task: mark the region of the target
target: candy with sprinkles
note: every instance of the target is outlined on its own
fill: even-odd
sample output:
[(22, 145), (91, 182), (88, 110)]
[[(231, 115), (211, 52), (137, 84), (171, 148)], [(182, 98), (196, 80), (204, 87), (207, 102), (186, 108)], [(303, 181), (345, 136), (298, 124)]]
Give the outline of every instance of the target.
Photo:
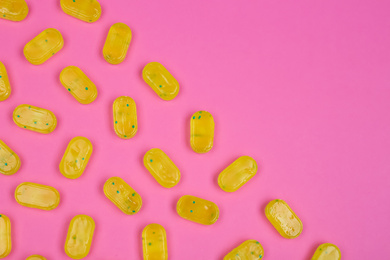
[(50, 111), (46, 109), (26, 104), (22, 104), (15, 108), (13, 115), (13, 120), (17, 126), (23, 129), (26, 129), (40, 133), (45, 134), (51, 133), (56, 128), (57, 124), (57, 120), (55, 115)]
[(176, 208), (177, 212), (182, 218), (201, 224), (205, 225), (209, 225), (214, 224), (218, 220), (219, 216), (219, 210), (218, 206), (214, 203), (210, 201), (197, 197), (189, 195), (184, 195), (178, 200)]
[(248, 260), (256, 260), (263, 259), (264, 255), (264, 251), (262, 246), (258, 241), (254, 240), (246, 240), (241, 244), (237, 247), (235, 248), (224, 257), (223, 260), (239, 260), (243, 259)]
[(205, 111), (198, 111), (192, 115), (191, 120), (190, 127), (191, 131), (190, 138), (190, 143), (193, 150), (197, 153), (205, 153), (211, 150), (213, 146), (214, 138), (214, 126), (215, 128), (214, 120), (212, 116), (209, 112)]
[(33, 255), (29, 256), (26, 260), (48, 260), (46, 258), (40, 255)]
[(12, 21), (21, 21), (25, 19), (28, 14), (29, 10), (28, 6), (25, 0), (4, 0), (0, 1), (0, 18)]
[(0, 258), (4, 258), (8, 256), (10, 253), (12, 248), (11, 231), (11, 223), (9, 218), (5, 215), (1, 213), (0, 214)]
[(106, 61), (111, 64), (118, 64), (124, 61), (132, 38), (132, 33), (130, 27), (123, 23), (117, 23), (112, 25), (108, 33), (103, 49), (103, 56)]
[(93, 238), (95, 227), (95, 223), (92, 217), (85, 215), (76, 215), (71, 221), (69, 226), (65, 244), (65, 252), (70, 258), (75, 259), (81, 259), (85, 257), (89, 254)]
[(19, 169), (21, 165), (21, 162), (19, 156), (8, 146), (1, 140), (0, 141), (0, 173), (1, 173), (5, 175), (12, 175), (16, 173)]
[(15, 193), (15, 200), (21, 205), (26, 207), (35, 208), (48, 211), (57, 208), (60, 202), (60, 195), (58, 191), (53, 187), (35, 183), (28, 182), (24, 182), (17, 186)]
[(113, 112), (114, 128), (115, 132), (120, 138), (125, 139), (129, 139), (135, 136), (138, 130), (137, 115), (136, 103), (132, 98), (125, 96), (121, 96), (116, 99), (113, 104)]
[(6, 69), (3, 63), (1, 61), (0, 63), (0, 101), (2, 101), (7, 100), (11, 93), (11, 88)]
[(153, 260), (157, 259), (162, 260), (167, 260), (168, 258), (167, 238), (166, 233), (164, 227), (158, 224), (148, 224), (143, 230), (142, 234), (143, 254), (143, 260)]
[(330, 243), (326, 243), (319, 245), (311, 259), (312, 260), (340, 260), (341, 258), (341, 253), (339, 249), (336, 245)]
[(95, 0), (61, 0), (60, 3), (62, 9), (65, 13), (78, 19), (89, 23), (92, 23), (96, 21), (100, 18), (102, 10), (99, 2)]

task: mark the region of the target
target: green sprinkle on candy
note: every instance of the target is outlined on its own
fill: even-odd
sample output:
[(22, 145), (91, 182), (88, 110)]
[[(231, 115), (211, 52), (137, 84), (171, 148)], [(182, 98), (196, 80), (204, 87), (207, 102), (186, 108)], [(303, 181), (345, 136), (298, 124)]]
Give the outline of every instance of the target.
[(17, 115), (18, 119), (20, 116), (21, 115)]
[(152, 158), (150, 161), (151, 162), (153, 162)]
[(251, 254), (253, 255), (254, 253), (252, 250)]
[(194, 210), (190, 210), (191, 214), (193, 211)]
[(135, 213), (135, 210), (131, 211), (134, 213)]
[(117, 191), (118, 194), (121, 192)]
[(132, 128), (135, 128), (135, 125), (132, 125)]
[(150, 247), (152, 243), (149, 243), (149, 245)]
[(160, 88), (162, 88), (162, 85), (159, 85)]
[(114, 181), (113, 183), (112, 181), (112, 185), (115, 185)]
[(129, 104), (126, 104), (127, 107), (129, 107)]
[(1, 215), (0, 215), (1, 218), (3, 216)]
[(195, 204), (195, 201), (193, 201), (193, 204)]
[(85, 90), (88, 90), (88, 87), (85, 87)]
[(48, 125), (48, 123), (45, 124)]
[(193, 120), (194, 119), (197, 117), (193, 116)]
[(45, 42), (48, 42), (47, 38), (46, 40), (45, 38)]
[(76, 164), (78, 161), (79, 160), (75, 160)]
[(68, 87), (68, 91), (71, 91), (70, 87), (69, 89)]
[(0, 78), (2, 78), (2, 76), (0, 74)]
[(9, 164), (5, 163), (5, 167), (6, 166)]
[(135, 193), (133, 193), (132, 196), (135, 196)]
[(4, 17), (6, 17), (5, 13), (3, 16)]
[(197, 118), (200, 119), (202, 117), (200, 116)]
[(23, 127), (26, 128), (26, 126)]
[(115, 125), (116, 124), (119, 122), (115, 121)]
[(85, 158), (82, 158), (83, 161)]
[(259, 255), (259, 258), (262, 258), (262, 255)]
[(76, 239), (76, 236), (73, 236), (73, 239)]

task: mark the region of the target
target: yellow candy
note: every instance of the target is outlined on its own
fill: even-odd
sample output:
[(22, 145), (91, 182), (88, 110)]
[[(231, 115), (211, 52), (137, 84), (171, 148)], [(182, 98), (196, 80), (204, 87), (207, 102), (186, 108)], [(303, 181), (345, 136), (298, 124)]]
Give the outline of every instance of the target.
[(39, 184), (35, 183), (25, 182), (16, 187), (15, 194), (15, 198), (18, 203), (23, 206), (45, 210), (52, 210), (56, 208), (59, 204), (60, 200), (60, 195), (58, 191), (53, 187)]
[(1, 140), (0, 141), (0, 173), (4, 174), (5, 175), (12, 175), (16, 173), (19, 169), (21, 165), (21, 162), (17, 154), (12, 150)]
[(138, 129), (136, 103), (132, 98), (125, 96), (121, 96), (116, 99), (113, 104), (113, 109), (114, 129), (116, 133), (120, 138), (127, 139), (132, 138), (136, 133)]
[(1, 18), (13, 21), (21, 21), (25, 19), (28, 14), (29, 10), (27, 3), (23, 0), (1, 0), (0, 3), (0, 16)]
[(339, 249), (336, 245), (328, 243), (323, 243), (325, 244), (321, 244), (316, 250), (312, 258), (312, 260), (340, 260), (341, 258), (341, 253)]
[(73, 179), (79, 178), (83, 173), (87, 165), (93, 150), (93, 147), (91, 143), (87, 138), (79, 136), (72, 139), (69, 143), (61, 161), (59, 167), (60, 171), (66, 178)]
[(142, 201), (141, 196), (122, 179), (118, 177), (112, 177), (108, 179), (104, 185), (104, 192), (107, 198), (112, 202), (123, 212), (128, 215), (132, 215), (137, 213), (140, 209), (142, 205)]
[(38, 65), (43, 63), (51, 57), (56, 53), (61, 50), (64, 44), (63, 38), (61, 34), (58, 30), (51, 28), (45, 30), (38, 35), (25, 45), (23, 52), (24, 52), (24, 55), (29, 62), (35, 65)]
[(144, 165), (160, 185), (166, 188), (170, 188), (176, 185), (180, 180), (180, 172), (176, 165), (172, 161), (162, 150), (157, 148), (153, 148), (146, 153), (143, 160), (144, 161)]
[(91, 23), (96, 21), (100, 18), (101, 14), (101, 7), (99, 2), (95, 0), (61, 0), (60, 2), (62, 10), (67, 14), (83, 21)]
[(55, 116), (51, 111), (41, 108), (25, 104), (17, 106), (13, 113), (13, 120), (17, 126), (37, 132), (44, 134), (51, 133), (55, 129), (57, 124), (57, 120)]
[(88, 104), (92, 102), (96, 99), (97, 95), (97, 89), (95, 85), (84, 73), (81, 69), (75, 66), (69, 66), (64, 68), (60, 74), (60, 81), (67, 91), (71, 93), (74, 98), (81, 104)]
[(11, 92), (11, 88), (8, 77), (6, 69), (3, 63), (1, 61), (0, 64), (0, 101), (4, 101), (5, 100), (10, 96)]
[(113, 64), (117, 64), (121, 63), (125, 59), (132, 37), (132, 33), (130, 28), (126, 24), (122, 23), (117, 23), (112, 25), (107, 36), (103, 50), (103, 54), (104, 58), (108, 63)]
[(157, 62), (152, 62), (147, 64), (144, 68), (142, 73), (144, 81), (155, 91), (157, 95), (164, 100), (170, 100), (174, 99), (177, 95), (179, 91), (179, 85), (177, 81), (169, 72), (164, 66)]
[(225, 169), (221, 172), (218, 178), (218, 183), (221, 189), (227, 192), (233, 192), (237, 190), (250, 180), (256, 173), (258, 168), (256, 161), (252, 158), (248, 156), (241, 156)]
[(87, 256), (89, 253), (94, 233), (95, 225), (94, 220), (90, 216), (84, 215), (76, 215), (71, 221), (69, 227), (65, 244), (65, 252), (70, 258), (75, 259), (81, 259)]
[(144, 228), (142, 233), (143, 251), (143, 260), (167, 260), (168, 258), (167, 240), (166, 235), (166, 231), (161, 225), (157, 224), (149, 224)]
[(255, 260), (262, 259), (264, 256), (264, 251), (262, 246), (258, 241), (254, 240), (247, 240), (241, 244), (237, 247), (235, 248), (224, 257), (223, 260), (239, 260), (243, 259), (248, 260)]
[(11, 237), (11, 223), (9, 218), (3, 214), (0, 214), (0, 258), (4, 258), (8, 256), (11, 251), (12, 246)]
[(302, 222), (287, 204), (284, 200), (274, 200), (269, 202), (265, 209), (265, 213), (267, 218), (271, 223), (283, 237), (290, 239), (298, 237), (301, 233), (303, 228)]
[(191, 133), (190, 140), (191, 146), (194, 151), (198, 153), (205, 153), (211, 150), (213, 146), (214, 132), (214, 120), (212, 116), (209, 112), (205, 111), (200, 111), (193, 114), (191, 121)]
[(48, 260), (44, 257), (39, 255), (31, 255), (33, 256), (29, 256), (26, 260)]
[(214, 203), (194, 196), (189, 195), (185, 195), (180, 198), (177, 204), (176, 208), (177, 212), (182, 218), (205, 225), (209, 225), (214, 224), (218, 220), (219, 216), (219, 210), (218, 206)]

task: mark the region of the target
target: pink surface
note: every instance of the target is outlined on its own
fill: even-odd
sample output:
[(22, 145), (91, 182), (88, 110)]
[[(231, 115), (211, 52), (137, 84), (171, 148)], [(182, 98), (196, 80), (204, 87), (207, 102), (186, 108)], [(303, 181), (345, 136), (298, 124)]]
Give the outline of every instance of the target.
[[(22, 168), (13, 176), (0, 175), (0, 212), (9, 216), (12, 221), (13, 249), (8, 259), (23, 259), (32, 254), (41, 254), (50, 259), (68, 259), (63, 250), (69, 221), (77, 214), (88, 214), (96, 220), (96, 230), (90, 254), (86, 259), (107, 260), (142, 259), (141, 231), (149, 223), (161, 223), (167, 231), (170, 260), (222, 259), (224, 255), (246, 239), (256, 239), (263, 245), (266, 259), (309, 259), (319, 243), (330, 242), (339, 246), (344, 259), (387, 259), (390, 223), (389, 185), (390, 103), (390, 33), (389, 2), (384, 0), (270, 1), (154, 1), (100, 0), (103, 12), (101, 19), (94, 24), (87, 24), (63, 13), (57, 0), (27, 0), (30, 10), (28, 17), (20, 24), (0, 19), (0, 60), (6, 65), (12, 86), (11, 98), (0, 103), (0, 136), (22, 159)], [(26, 181), (55, 186), (61, 194), (60, 207), (49, 212), (23, 207), (16, 203), (13, 196), (16, 185)], [(87, 169), (78, 180), (68, 180), (60, 174), (58, 166), (69, 140), (79, 135), (89, 138), (93, 144), (94, 151)], [(64, 49), (41, 66), (33, 66), (25, 60), (22, 50), (26, 43), (48, 26), (62, 31), (65, 42)], [(58, 117), (58, 127), (52, 134), (44, 135), (18, 128), (12, 121), (12, 110), (22, 102), (52, 110)], [(182, 177), (179, 185), (169, 190), (161, 187), (144, 168), (142, 161), (144, 153), (152, 147), (162, 148), (181, 169)], [(302, 235), (293, 241), (282, 238), (264, 216), (265, 205), (274, 198), (284, 199), (302, 220), (304, 227)], [(217, 185), (217, 174), (240, 155), (250, 155), (258, 161), (260, 171), (252, 180), (235, 193), (225, 193)], [(216, 202), (220, 209), (220, 218), (213, 226), (203, 226), (180, 218), (174, 209), (178, 198), (186, 193)], [(144, 203), (140, 212), (132, 217), (124, 214), (103, 195), (103, 184), (110, 176), (120, 176), (141, 194)], [(97, 86), (100, 95), (91, 105), (80, 105), (59, 82), (60, 71), (67, 65), (78, 65)], [(144, 65), (152, 61), (161, 62), (179, 81), (181, 89), (176, 99), (168, 102), (161, 100), (142, 79), (141, 74)], [(115, 98), (122, 95), (131, 96), (137, 102), (139, 130), (134, 139), (122, 140), (114, 134), (111, 107)], [(190, 115), (198, 110), (207, 110), (214, 115), (216, 127), (214, 148), (208, 153), (200, 155), (193, 152), (189, 144)], [(133, 37), (126, 60), (121, 65), (110, 65), (102, 58), (102, 49), (109, 27), (116, 22), (125, 22), (132, 29)]]

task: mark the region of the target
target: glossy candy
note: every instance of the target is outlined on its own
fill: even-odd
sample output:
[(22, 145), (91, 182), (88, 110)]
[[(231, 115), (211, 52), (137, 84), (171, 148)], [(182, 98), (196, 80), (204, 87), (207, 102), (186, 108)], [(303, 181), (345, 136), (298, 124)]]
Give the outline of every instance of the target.
[(17, 106), (13, 113), (13, 120), (15, 124), (22, 128), (45, 134), (47, 134), (51, 132), (55, 129), (57, 124), (57, 120), (55, 116), (51, 111), (41, 108), (25, 104)]
[(224, 257), (223, 260), (254, 260), (263, 259), (264, 255), (264, 251), (262, 246), (258, 241), (254, 240), (247, 240), (241, 244), (237, 247), (235, 248)]
[(61, 161), (59, 167), (60, 171), (66, 178), (73, 179), (79, 178), (83, 173), (88, 163), (90, 157), (93, 151), (93, 147), (91, 143), (87, 138), (79, 136), (72, 139), (69, 143)]
[(81, 69), (75, 66), (68, 66), (62, 70), (60, 76), (60, 80), (62, 84), (68, 92), (72, 94), (72, 95), (79, 103), (84, 104), (88, 104), (92, 102), (96, 99), (97, 95), (97, 89), (95, 85), (84, 73)]
[(219, 216), (219, 210), (218, 206), (214, 203), (194, 196), (186, 195), (181, 197), (177, 203), (176, 209), (178, 214), (183, 218), (201, 224), (205, 225), (209, 225), (213, 224), (218, 220)]
[(220, 173), (218, 179), (218, 183), (221, 189), (227, 192), (233, 192), (237, 190), (250, 180), (256, 173), (258, 168), (256, 161), (252, 158), (248, 156), (241, 156)]
[(312, 258), (312, 260), (340, 260), (341, 258), (341, 253), (339, 249), (336, 245), (328, 243), (323, 243), (325, 244), (321, 244), (316, 250)]
[(267, 218), (280, 234), (284, 237), (290, 239), (298, 237), (301, 233), (303, 228), (302, 222), (287, 204), (284, 200), (276, 200), (270, 201), (266, 207), (265, 212)]
[(9, 218), (5, 215), (0, 213), (0, 258), (4, 258), (10, 254), (12, 248), (11, 233), (11, 223)]
[(142, 201), (141, 196), (122, 179), (119, 177), (110, 177), (104, 185), (104, 192), (107, 198), (112, 202), (124, 213), (128, 215), (132, 215), (137, 213), (140, 209), (142, 205)]
[(7, 100), (11, 93), (11, 88), (7, 73), (6, 69), (3, 63), (1, 61), (0, 64), (0, 101), (2, 101)]
[(157, 148), (153, 148), (146, 153), (143, 160), (144, 164), (146, 168), (156, 180), (160, 185), (166, 188), (170, 188), (176, 185), (180, 180), (180, 172), (176, 165), (172, 161), (162, 150)]
[(108, 33), (103, 49), (103, 54), (104, 58), (108, 63), (113, 64), (117, 64), (121, 63), (125, 59), (132, 37), (132, 33), (130, 28), (126, 24), (122, 23), (117, 23), (112, 25)]
[(148, 224), (143, 230), (142, 234), (143, 254), (143, 260), (167, 260), (168, 258), (167, 240), (166, 233), (165, 229), (161, 225), (157, 224)]
[(75, 259), (81, 259), (87, 256), (89, 253), (94, 233), (95, 225), (94, 220), (90, 216), (84, 215), (76, 215), (71, 221), (69, 227), (65, 244), (65, 252), (70, 258)]
[(33, 256), (29, 256), (26, 260), (48, 260), (44, 257), (39, 255), (31, 255)]
[(35, 65), (38, 65), (43, 63), (51, 57), (56, 53), (61, 50), (64, 44), (63, 38), (60, 32), (54, 28), (50, 28), (45, 30), (38, 35), (26, 44), (23, 51), (26, 58), (29, 62)]
[(101, 14), (101, 7), (99, 2), (95, 0), (61, 0), (60, 2), (62, 10), (67, 14), (83, 21), (90, 23), (97, 21), (100, 18)]
[(25, 182), (16, 187), (15, 194), (15, 198), (18, 203), (23, 206), (27, 207), (40, 209), (45, 210), (52, 210), (56, 208), (59, 204), (60, 200), (60, 195), (58, 191), (53, 187), (39, 184), (35, 183)]
[(12, 175), (16, 173), (19, 169), (21, 165), (21, 162), (17, 154), (10, 148), (1, 140), (0, 141), (0, 173), (4, 174), (5, 175)]
[(113, 109), (114, 129), (116, 133), (120, 138), (127, 139), (134, 137), (138, 129), (136, 103), (132, 98), (125, 96), (121, 96), (116, 99), (113, 104)]
[(143, 70), (142, 75), (145, 82), (155, 91), (158, 96), (164, 100), (170, 100), (174, 99), (177, 95), (179, 91), (179, 85), (177, 81), (169, 72), (164, 66), (157, 62), (151, 62), (146, 65)]
[(27, 3), (23, 0), (1, 0), (0, 3), (0, 18), (1, 18), (13, 21), (21, 21), (25, 19), (28, 14), (29, 10)]
[(205, 153), (211, 150), (213, 146), (214, 134), (214, 120), (212, 116), (209, 112), (205, 111), (199, 111), (192, 115), (191, 122), (191, 133), (190, 140), (191, 146), (194, 151), (198, 153)]

